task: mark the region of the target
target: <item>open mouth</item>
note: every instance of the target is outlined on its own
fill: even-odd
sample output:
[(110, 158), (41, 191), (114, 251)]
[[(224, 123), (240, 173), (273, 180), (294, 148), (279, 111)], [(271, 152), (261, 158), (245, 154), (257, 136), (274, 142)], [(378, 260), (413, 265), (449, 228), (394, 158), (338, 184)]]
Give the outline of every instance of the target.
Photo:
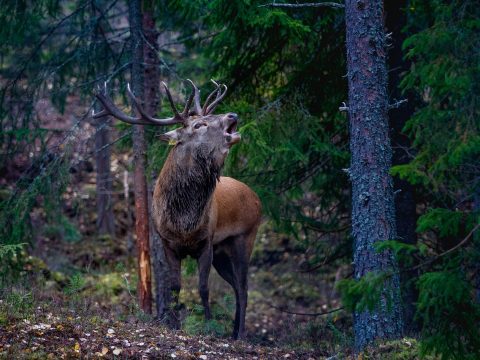
[(231, 134), (236, 133), (237, 127), (237, 123), (236, 121), (234, 122), (226, 129), (226, 133), (229, 134)]
[(233, 146), (232, 145), (237, 143), (241, 140), (241, 136), (237, 131), (237, 121), (233, 121), (228, 127), (225, 131), (226, 141), (229, 146)]

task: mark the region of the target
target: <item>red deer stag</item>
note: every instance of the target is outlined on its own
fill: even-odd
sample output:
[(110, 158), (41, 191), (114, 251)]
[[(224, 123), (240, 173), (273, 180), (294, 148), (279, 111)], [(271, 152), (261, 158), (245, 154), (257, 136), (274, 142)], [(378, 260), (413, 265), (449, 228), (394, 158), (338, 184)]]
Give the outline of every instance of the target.
[[(122, 121), (133, 124), (163, 125), (181, 124), (181, 127), (161, 135), (161, 139), (174, 145), (167, 158), (157, 180), (153, 197), (153, 218), (157, 232), (162, 239), (171, 275), (171, 289), (174, 299), (174, 309), (178, 309), (178, 296), (181, 286), (181, 260), (189, 255), (197, 260), (199, 272), (199, 291), (206, 319), (210, 319), (208, 279), (212, 263), (220, 275), (233, 287), (236, 298), (236, 308), (233, 338), (243, 338), (245, 334), (245, 319), (247, 300), (247, 278), (248, 266), (261, 216), (261, 205), (258, 197), (248, 186), (232, 178), (219, 176), (229, 149), (241, 139), (237, 129), (238, 116), (234, 113), (212, 115), (213, 111), (226, 94), (227, 86), (214, 83), (217, 87), (207, 98), (202, 108), (200, 101), (200, 92), (191, 80), (188, 80), (193, 89), (181, 114), (177, 111), (168, 87), (163, 83), (168, 98), (174, 114), (172, 118), (160, 119), (154, 118), (147, 114), (128, 86), (127, 91), (138, 114), (137, 117), (128, 116), (116, 107), (111, 99), (105, 94), (98, 92), (96, 96), (105, 109), (94, 115), (95, 119), (109, 114)], [(179, 325), (177, 310), (173, 310), (170, 321), (176, 329)]]

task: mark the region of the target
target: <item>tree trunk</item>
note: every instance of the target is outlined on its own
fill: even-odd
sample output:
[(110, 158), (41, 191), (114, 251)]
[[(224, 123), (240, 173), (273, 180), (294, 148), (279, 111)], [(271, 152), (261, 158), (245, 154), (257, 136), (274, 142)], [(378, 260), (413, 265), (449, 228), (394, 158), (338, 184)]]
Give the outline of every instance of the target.
[[(149, 249), (149, 228), (148, 193), (145, 170), (146, 160), (146, 146), (144, 132), (144, 126), (140, 125), (133, 125), (134, 181), (135, 205), (135, 213), (136, 217), (135, 228), (137, 239), (138, 273), (139, 278), (138, 283), (138, 295), (140, 308), (146, 313), (151, 314), (152, 310), (151, 277), (150, 252)], [(141, 0), (132, 0), (128, 2), (131, 39), (132, 62), (131, 73), (132, 89), (138, 98), (143, 99), (143, 52), (142, 23)]]
[[(480, 223), (480, 183), (477, 183), (474, 189), (473, 208), (474, 213), (477, 218), (477, 222)], [(480, 305), (480, 263), (477, 262), (475, 270), (475, 276), (474, 280), (476, 289), (476, 300)], [(480, 252), (480, 235), (478, 230), (473, 235), (473, 240), (475, 247), (475, 251)]]
[(386, 58), (384, 26), (383, 21), (383, 2), (371, 0), (347, 0), (345, 4), (346, 16), (347, 50), (347, 58), (349, 93), (349, 106), (351, 165), (350, 174), (352, 182), (352, 232), (354, 240), (354, 277), (358, 280), (370, 272), (385, 272), (392, 273), (385, 280), (379, 301), (372, 310), (357, 310), (354, 314), (355, 343), (357, 350), (361, 350), (376, 339), (396, 338), (402, 335), (403, 324), (398, 274), (394, 257), (390, 251), (377, 252), (374, 247), (375, 242), (396, 239), (394, 198), (392, 180), (389, 174), (392, 154), (389, 137)]
[(109, 128), (110, 120), (107, 118), (102, 118), (94, 120), (96, 129), (95, 136), (95, 149), (96, 171), (96, 194), (97, 216), (97, 227), (99, 235), (103, 235), (107, 234), (113, 237), (115, 233), (113, 207), (113, 203), (111, 198), (112, 188), (112, 179), (110, 169), (110, 150), (107, 144), (109, 144)]
[[(110, 147), (108, 146), (110, 139), (110, 134), (109, 127), (111, 123), (110, 117), (103, 117), (97, 120), (93, 119), (95, 128), (95, 151), (96, 173), (96, 186), (97, 230), (100, 235), (109, 235), (113, 237), (115, 234), (115, 227), (113, 209), (113, 203), (111, 198), (112, 192), (112, 179), (110, 169)], [(99, 43), (101, 31), (101, 22), (96, 22), (94, 31), (92, 33), (92, 44)], [(91, 7), (92, 14), (96, 16), (100, 15), (92, 2)], [(93, 52), (96, 53), (97, 47), (93, 45)], [(102, 63), (99, 70), (105, 70)], [(94, 106), (99, 107), (99, 103)], [(98, 111), (102, 109), (94, 109)]]
[[(406, 36), (402, 31), (407, 22), (406, 9), (408, 5), (408, 0), (389, 0), (385, 1), (386, 23), (387, 32), (392, 33), (391, 48), (388, 55), (389, 81), (389, 97), (393, 102), (406, 96), (408, 102), (397, 108), (390, 110), (389, 115), (393, 153), (392, 162), (394, 166), (408, 163), (411, 159), (408, 153), (411, 143), (409, 138), (402, 131), (406, 123), (414, 113), (415, 99), (411, 92), (403, 95), (399, 87), (402, 74), (409, 70), (410, 64), (404, 57), (402, 46)], [(414, 188), (408, 181), (400, 179), (398, 176), (393, 179), (394, 183), (396, 224), (398, 241), (413, 245), (417, 243), (416, 224), (417, 218)], [(417, 276), (416, 272), (405, 272), (401, 274), (402, 292), (402, 298), (404, 305), (404, 312), (405, 332), (412, 333), (418, 330), (418, 324), (414, 321), (415, 305), (418, 295), (413, 281)], [(400, 263), (400, 269), (412, 265)]]
[[(145, 108), (148, 114), (154, 116), (160, 104), (160, 77), (158, 51), (158, 39), (159, 33), (156, 28), (153, 16), (153, 5), (151, 1), (144, 0), (143, 26), (145, 39), (143, 51), (144, 55), (145, 69), (144, 90), (145, 88)], [(150, 218), (150, 243), (152, 251), (152, 258), (153, 272), (155, 287), (155, 301), (157, 313), (157, 319), (162, 320), (164, 319), (169, 301), (169, 273), (162, 242), (155, 229), (151, 216)], [(158, 175), (157, 173), (153, 173), (150, 180), (149, 193), (149, 203), (152, 204), (152, 198), (155, 181)]]

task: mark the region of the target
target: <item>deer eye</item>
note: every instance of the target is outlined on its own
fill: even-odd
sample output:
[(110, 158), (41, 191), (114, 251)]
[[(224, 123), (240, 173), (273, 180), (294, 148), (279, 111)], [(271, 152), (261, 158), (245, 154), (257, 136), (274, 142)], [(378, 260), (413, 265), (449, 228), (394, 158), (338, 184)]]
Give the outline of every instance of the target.
[(207, 124), (202, 122), (201, 123), (197, 123), (194, 125), (194, 129), (198, 129), (202, 126), (206, 126)]

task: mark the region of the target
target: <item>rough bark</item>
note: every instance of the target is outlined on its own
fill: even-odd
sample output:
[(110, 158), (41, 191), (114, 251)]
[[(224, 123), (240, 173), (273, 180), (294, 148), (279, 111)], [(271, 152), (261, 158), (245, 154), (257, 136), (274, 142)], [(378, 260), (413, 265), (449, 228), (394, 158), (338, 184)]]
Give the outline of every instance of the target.
[[(392, 146), (393, 151), (392, 162), (394, 166), (408, 163), (411, 159), (408, 153), (411, 145), (410, 139), (401, 131), (414, 112), (415, 97), (410, 93), (402, 94), (400, 87), (401, 76), (409, 69), (410, 65), (409, 61), (405, 59), (402, 49), (402, 45), (406, 37), (402, 31), (407, 21), (406, 10), (409, 0), (385, 0), (386, 26), (387, 32), (391, 33), (391, 47), (388, 54), (389, 82), (389, 97), (391, 102), (406, 98), (408, 102), (399, 107), (390, 110), (389, 115)], [(416, 227), (417, 215), (414, 188), (409, 182), (401, 179), (397, 176), (393, 180), (395, 196), (395, 209), (397, 233), (397, 239), (408, 244), (416, 244), (417, 240)], [(405, 329), (406, 333), (412, 333), (418, 330), (418, 324), (414, 321), (415, 305), (418, 295), (412, 280), (418, 275), (414, 272), (402, 272), (401, 276)], [(400, 267), (404, 268), (410, 265), (400, 263)]]
[[(158, 52), (158, 39), (159, 33), (156, 27), (153, 15), (153, 5), (151, 1), (144, 1), (143, 26), (145, 37), (143, 48), (145, 68), (144, 89), (145, 109), (149, 115), (154, 116), (160, 104), (160, 76)], [(152, 257), (153, 273), (155, 288), (155, 302), (157, 313), (157, 319), (164, 320), (169, 300), (169, 273), (162, 242), (155, 229), (151, 216), (150, 218), (150, 241)], [(159, 174), (153, 173), (150, 179), (149, 190), (149, 204), (152, 204), (152, 196), (156, 178)]]
[[(138, 267), (138, 273), (139, 277), (138, 286), (139, 307), (146, 313), (150, 314), (152, 310), (151, 277), (150, 252), (149, 241), (149, 223), (148, 190), (145, 170), (146, 166), (146, 146), (144, 132), (144, 126), (134, 124), (133, 129), (134, 180), (135, 206), (135, 214), (136, 218), (135, 225), (137, 247)], [(133, 0), (128, 2), (131, 39), (132, 62), (131, 73), (131, 79), (133, 90), (137, 97), (143, 99), (143, 52), (142, 23), (141, 0)]]
[(108, 118), (105, 117), (95, 120), (95, 126), (96, 130), (95, 135), (95, 150), (96, 172), (96, 196), (97, 218), (97, 228), (100, 235), (108, 234), (109, 235), (114, 236), (115, 232), (113, 208), (113, 203), (111, 198), (112, 190), (112, 179), (110, 169), (110, 148), (105, 145), (109, 144), (109, 131), (108, 126), (110, 122)]
[(396, 239), (394, 198), (392, 180), (389, 174), (392, 153), (389, 136), (386, 57), (384, 25), (383, 20), (383, 2), (370, 0), (347, 0), (345, 4), (346, 16), (347, 50), (347, 58), (349, 93), (350, 138), (351, 162), (350, 174), (352, 183), (352, 233), (354, 240), (354, 277), (358, 280), (370, 272), (390, 272), (394, 274), (386, 278), (379, 301), (372, 310), (359, 310), (354, 313), (355, 342), (357, 350), (361, 350), (376, 339), (396, 338), (402, 335), (403, 324), (399, 284), (395, 260), (391, 252), (385, 251), (380, 253), (375, 250), (374, 244), (380, 241)]

